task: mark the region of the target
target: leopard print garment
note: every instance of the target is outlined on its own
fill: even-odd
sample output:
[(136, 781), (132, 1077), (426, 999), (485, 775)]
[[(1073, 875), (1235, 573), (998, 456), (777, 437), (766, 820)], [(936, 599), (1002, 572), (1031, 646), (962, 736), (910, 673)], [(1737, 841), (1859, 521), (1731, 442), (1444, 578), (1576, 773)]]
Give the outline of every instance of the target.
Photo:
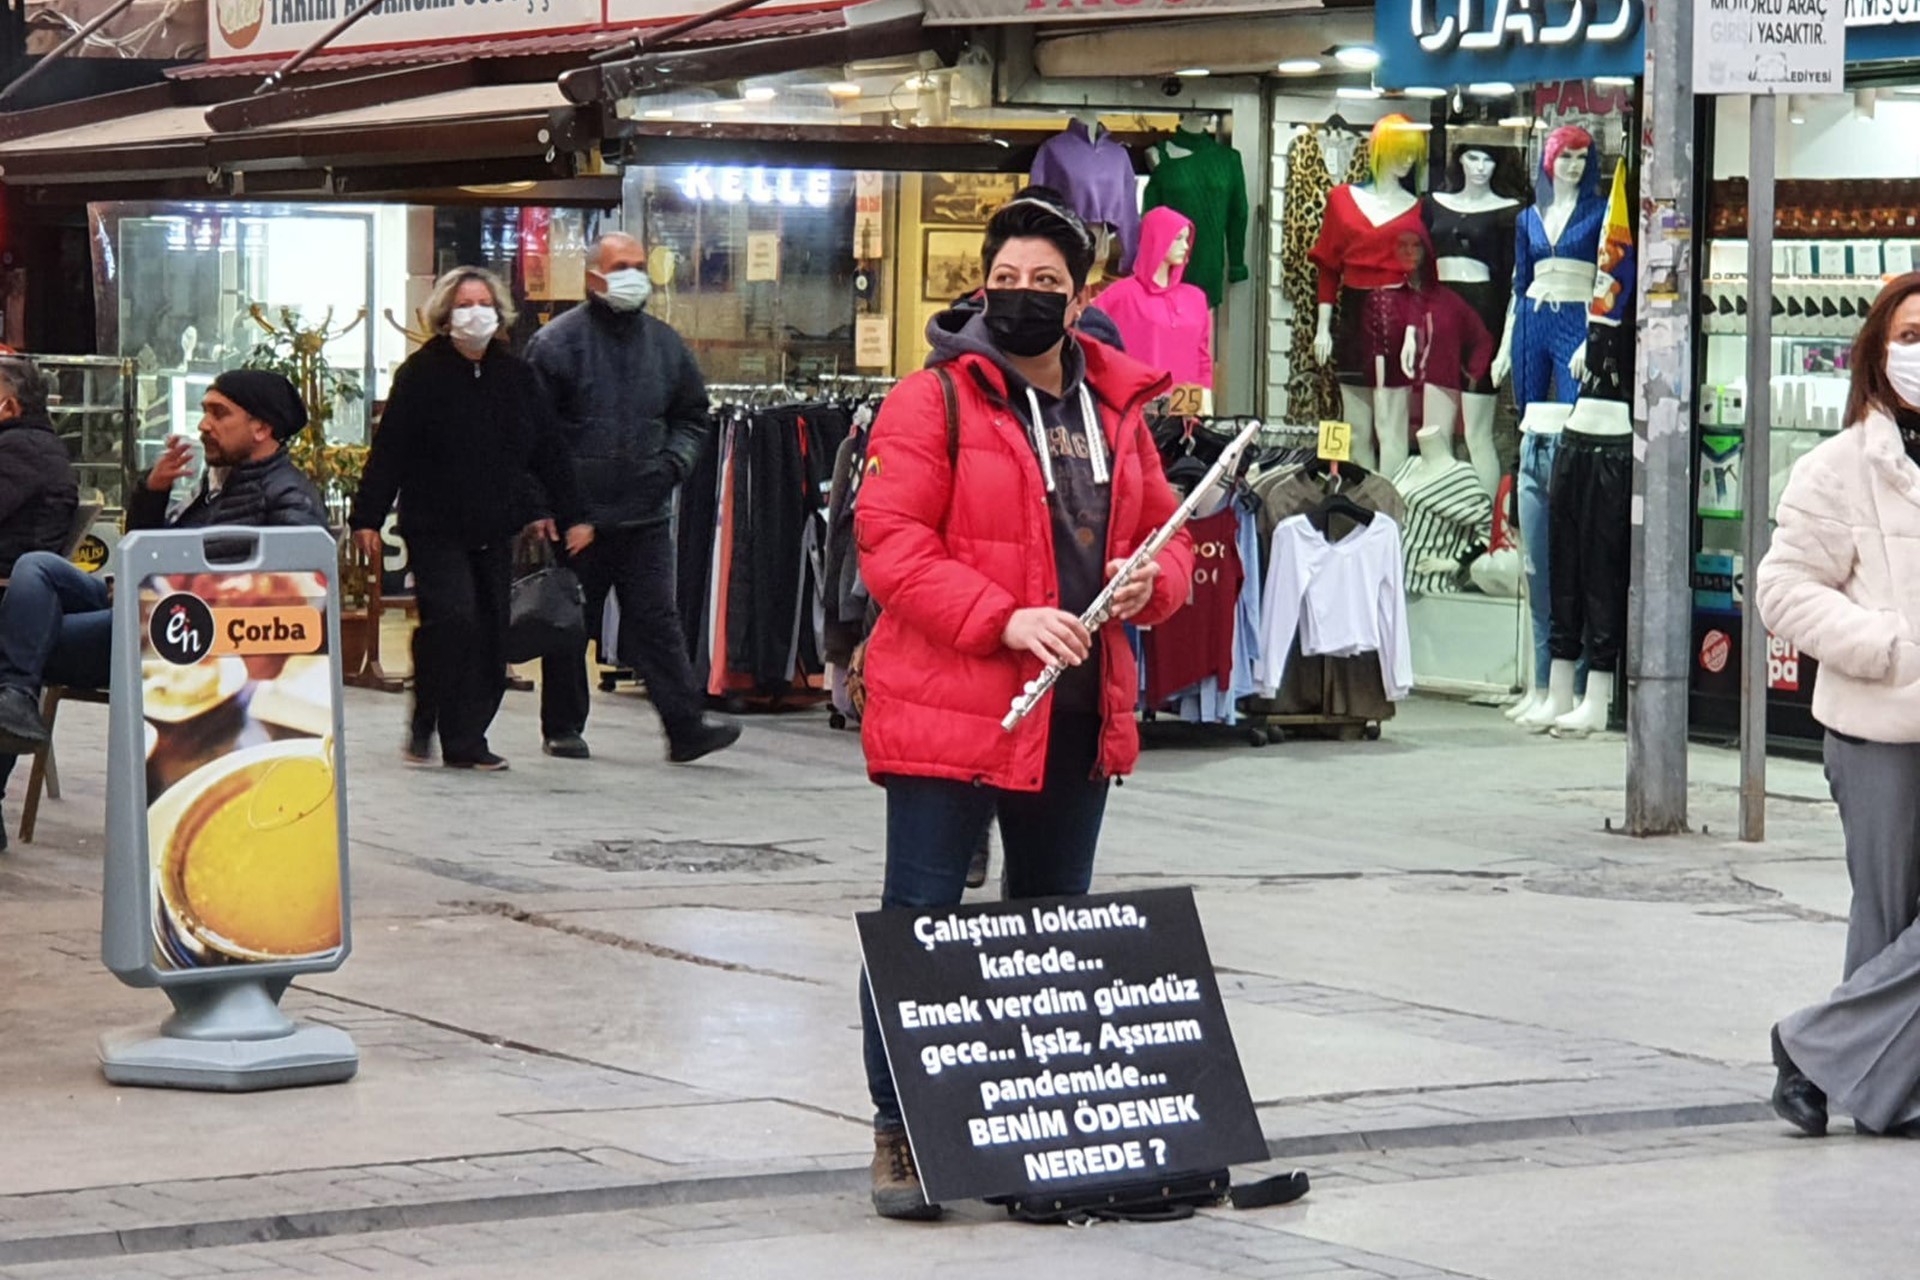
[(1309, 256), (1318, 236), (1331, 186), (1331, 177), (1324, 151), (1314, 129), (1302, 131), (1289, 146), (1286, 158), (1287, 174), (1281, 221), (1282, 292), (1294, 316), (1288, 358), (1287, 421), (1299, 425), (1313, 424), (1324, 416), (1323, 371), (1312, 356), (1317, 300), (1317, 270)]

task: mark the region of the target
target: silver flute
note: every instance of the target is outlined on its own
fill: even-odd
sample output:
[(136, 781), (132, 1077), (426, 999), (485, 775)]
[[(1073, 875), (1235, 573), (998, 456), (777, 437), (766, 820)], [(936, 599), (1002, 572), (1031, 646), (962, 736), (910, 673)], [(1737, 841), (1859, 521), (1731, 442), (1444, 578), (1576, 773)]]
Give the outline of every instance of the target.
[[(1091, 634), (1109, 622), (1113, 599), (1138, 571), (1155, 558), (1191, 517), (1204, 497), (1227, 475), (1235, 470), (1242, 455), (1262, 428), (1262, 422), (1252, 421), (1239, 433), (1166, 522), (1141, 544), (1100, 592), (1079, 620)], [(1040, 703), (1067, 668), (1064, 663), (1049, 663), (1034, 679), (1026, 683), (1002, 722), (1002, 729), (1011, 733)]]

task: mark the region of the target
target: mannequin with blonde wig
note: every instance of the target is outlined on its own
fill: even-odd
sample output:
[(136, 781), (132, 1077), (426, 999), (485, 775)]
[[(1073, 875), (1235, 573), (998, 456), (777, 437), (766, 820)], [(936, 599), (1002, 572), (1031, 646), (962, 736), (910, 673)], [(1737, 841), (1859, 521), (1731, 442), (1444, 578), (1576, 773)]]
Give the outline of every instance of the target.
[(1429, 264), (1433, 257), (1416, 190), (1424, 179), (1430, 130), (1397, 113), (1377, 122), (1371, 136), (1371, 182), (1334, 188), (1312, 258), (1319, 270), (1317, 321), (1313, 350), (1316, 361), (1336, 364), (1345, 415), (1352, 426), (1357, 460), (1392, 477), (1407, 460), (1410, 449), (1410, 398), (1413, 388), (1416, 353), (1410, 329), (1404, 339), (1375, 332), (1365, 318), (1371, 292), (1406, 284), (1405, 270), (1384, 247), (1411, 233), (1426, 246), (1420, 258)]

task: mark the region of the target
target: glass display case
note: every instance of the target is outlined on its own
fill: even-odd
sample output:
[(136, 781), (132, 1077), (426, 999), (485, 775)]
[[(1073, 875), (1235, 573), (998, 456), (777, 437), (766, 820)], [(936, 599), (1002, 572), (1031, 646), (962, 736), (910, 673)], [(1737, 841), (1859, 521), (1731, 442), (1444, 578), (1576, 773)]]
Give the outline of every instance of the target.
[(136, 367), (133, 361), (112, 357), (32, 356), (50, 383), (49, 420), (68, 450), (85, 501), (97, 499), (106, 506), (102, 517), (117, 520), (136, 463)]
[[(376, 211), (352, 207), (127, 202), (89, 206), (95, 277), (98, 350), (127, 358), (135, 364), (133, 468), (151, 465), (169, 435), (195, 435), (201, 394), (219, 372), (242, 365), (269, 335), (255, 317), (255, 308), (276, 326), (289, 316), (305, 327), (332, 319), (331, 329), (346, 329), (323, 348), (326, 360), (365, 386), (374, 385), (376, 332), (364, 319), (348, 328), (349, 321), (373, 314), (376, 297)], [(365, 400), (343, 398), (329, 427), (333, 443), (357, 443), (366, 440)]]

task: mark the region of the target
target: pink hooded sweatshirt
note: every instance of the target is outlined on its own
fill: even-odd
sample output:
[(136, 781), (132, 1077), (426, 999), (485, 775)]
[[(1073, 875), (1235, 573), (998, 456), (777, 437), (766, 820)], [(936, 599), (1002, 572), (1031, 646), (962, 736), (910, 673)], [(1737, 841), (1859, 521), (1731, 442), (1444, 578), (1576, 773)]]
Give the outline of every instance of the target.
[(1168, 372), (1176, 385), (1196, 385), (1209, 388), (1213, 386), (1212, 321), (1205, 293), (1196, 286), (1183, 283), (1185, 263), (1172, 266), (1165, 287), (1156, 283), (1156, 274), (1182, 229), (1193, 237), (1193, 222), (1169, 207), (1150, 209), (1142, 218), (1134, 275), (1119, 280), (1098, 295), (1097, 304), (1114, 321), (1123, 338), (1127, 354), (1156, 370)]

